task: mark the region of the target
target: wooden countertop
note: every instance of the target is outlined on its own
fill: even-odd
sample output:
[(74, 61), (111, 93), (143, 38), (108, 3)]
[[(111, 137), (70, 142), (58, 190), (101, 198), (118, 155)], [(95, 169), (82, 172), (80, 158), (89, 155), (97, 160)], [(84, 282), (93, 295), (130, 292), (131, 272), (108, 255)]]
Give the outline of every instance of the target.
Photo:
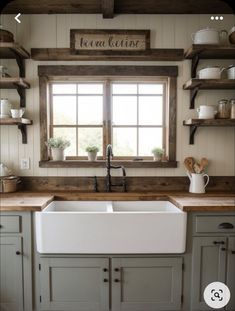
[(6, 194), (1, 194), (0, 199), (0, 211), (41, 211), (53, 200), (95, 200), (99, 201), (104, 200), (123, 200), (121, 201), (130, 200), (132, 201), (137, 200), (168, 200), (184, 211), (189, 212), (224, 212), (235, 211), (235, 193), (210, 193), (197, 195), (193, 195), (189, 193), (177, 192), (158, 192), (160, 193), (153, 192), (111, 193), (94, 193), (64, 192), (55, 192), (51, 193), (39, 192), (16, 192), (18, 193)]

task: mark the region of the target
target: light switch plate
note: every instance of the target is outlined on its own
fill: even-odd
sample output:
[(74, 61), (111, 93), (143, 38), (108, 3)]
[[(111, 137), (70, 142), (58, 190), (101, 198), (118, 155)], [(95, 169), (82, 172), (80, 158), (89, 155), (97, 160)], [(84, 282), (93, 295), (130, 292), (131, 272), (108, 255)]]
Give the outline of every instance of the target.
[(21, 170), (29, 170), (30, 168), (30, 159), (28, 158), (21, 158), (20, 165)]

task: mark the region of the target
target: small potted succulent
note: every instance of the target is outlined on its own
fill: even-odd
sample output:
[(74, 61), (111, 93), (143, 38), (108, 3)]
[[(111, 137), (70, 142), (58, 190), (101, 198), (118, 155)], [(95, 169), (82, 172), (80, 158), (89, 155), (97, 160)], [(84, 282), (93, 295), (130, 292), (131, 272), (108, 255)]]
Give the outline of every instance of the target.
[(99, 148), (98, 147), (94, 145), (91, 145), (86, 147), (86, 151), (88, 155), (88, 160), (91, 161), (96, 161), (97, 159), (97, 154), (99, 150)]
[(164, 149), (160, 148), (154, 148), (153, 150), (152, 148), (153, 160), (156, 161), (161, 161), (164, 154)]
[(51, 150), (52, 159), (55, 161), (63, 161), (64, 159), (64, 150), (68, 147), (70, 146), (70, 141), (66, 140), (61, 137), (54, 138), (52, 137), (51, 139), (50, 137), (46, 143), (46, 144)]

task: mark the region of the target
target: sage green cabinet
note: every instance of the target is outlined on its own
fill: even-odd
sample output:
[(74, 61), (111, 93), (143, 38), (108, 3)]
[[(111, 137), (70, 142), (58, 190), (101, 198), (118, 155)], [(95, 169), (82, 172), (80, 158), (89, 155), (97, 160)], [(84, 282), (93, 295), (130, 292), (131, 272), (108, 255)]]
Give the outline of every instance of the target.
[(214, 236), (212, 237), (195, 237), (193, 240), (192, 269), (192, 310), (198, 311), (205, 310), (212, 310), (204, 301), (203, 296), (204, 289), (209, 283), (219, 281), (228, 285), (232, 295), (229, 305), (226, 306), (226, 310), (231, 310), (235, 311), (234, 291), (235, 287), (234, 283), (235, 283), (234, 277), (235, 273), (235, 255), (232, 253), (235, 248), (235, 237), (219, 236)]
[(23, 276), (22, 253), (22, 237), (0, 237), (0, 310), (9, 311), (23, 311)]
[(103, 311), (109, 310), (109, 262), (108, 258), (76, 258), (62, 257), (58, 258), (40, 257), (40, 275), (41, 297), (40, 310), (71, 310), (94, 311), (98, 310)]
[(175, 310), (181, 310), (182, 280), (182, 258), (174, 258), (166, 257), (164, 258), (112, 258), (112, 311), (132, 311)]

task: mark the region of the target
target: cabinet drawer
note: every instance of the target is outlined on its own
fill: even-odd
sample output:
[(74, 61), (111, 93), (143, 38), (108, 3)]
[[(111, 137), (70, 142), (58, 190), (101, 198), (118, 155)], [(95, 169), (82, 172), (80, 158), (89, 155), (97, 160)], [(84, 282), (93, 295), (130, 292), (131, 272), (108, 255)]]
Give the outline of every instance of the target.
[(5, 216), (0, 215), (0, 233), (17, 233), (21, 232), (21, 216)]
[(229, 215), (228, 216), (224, 215), (220, 216), (220, 215), (211, 216), (197, 215), (195, 221), (195, 232), (198, 233), (234, 233), (235, 231), (235, 216)]

